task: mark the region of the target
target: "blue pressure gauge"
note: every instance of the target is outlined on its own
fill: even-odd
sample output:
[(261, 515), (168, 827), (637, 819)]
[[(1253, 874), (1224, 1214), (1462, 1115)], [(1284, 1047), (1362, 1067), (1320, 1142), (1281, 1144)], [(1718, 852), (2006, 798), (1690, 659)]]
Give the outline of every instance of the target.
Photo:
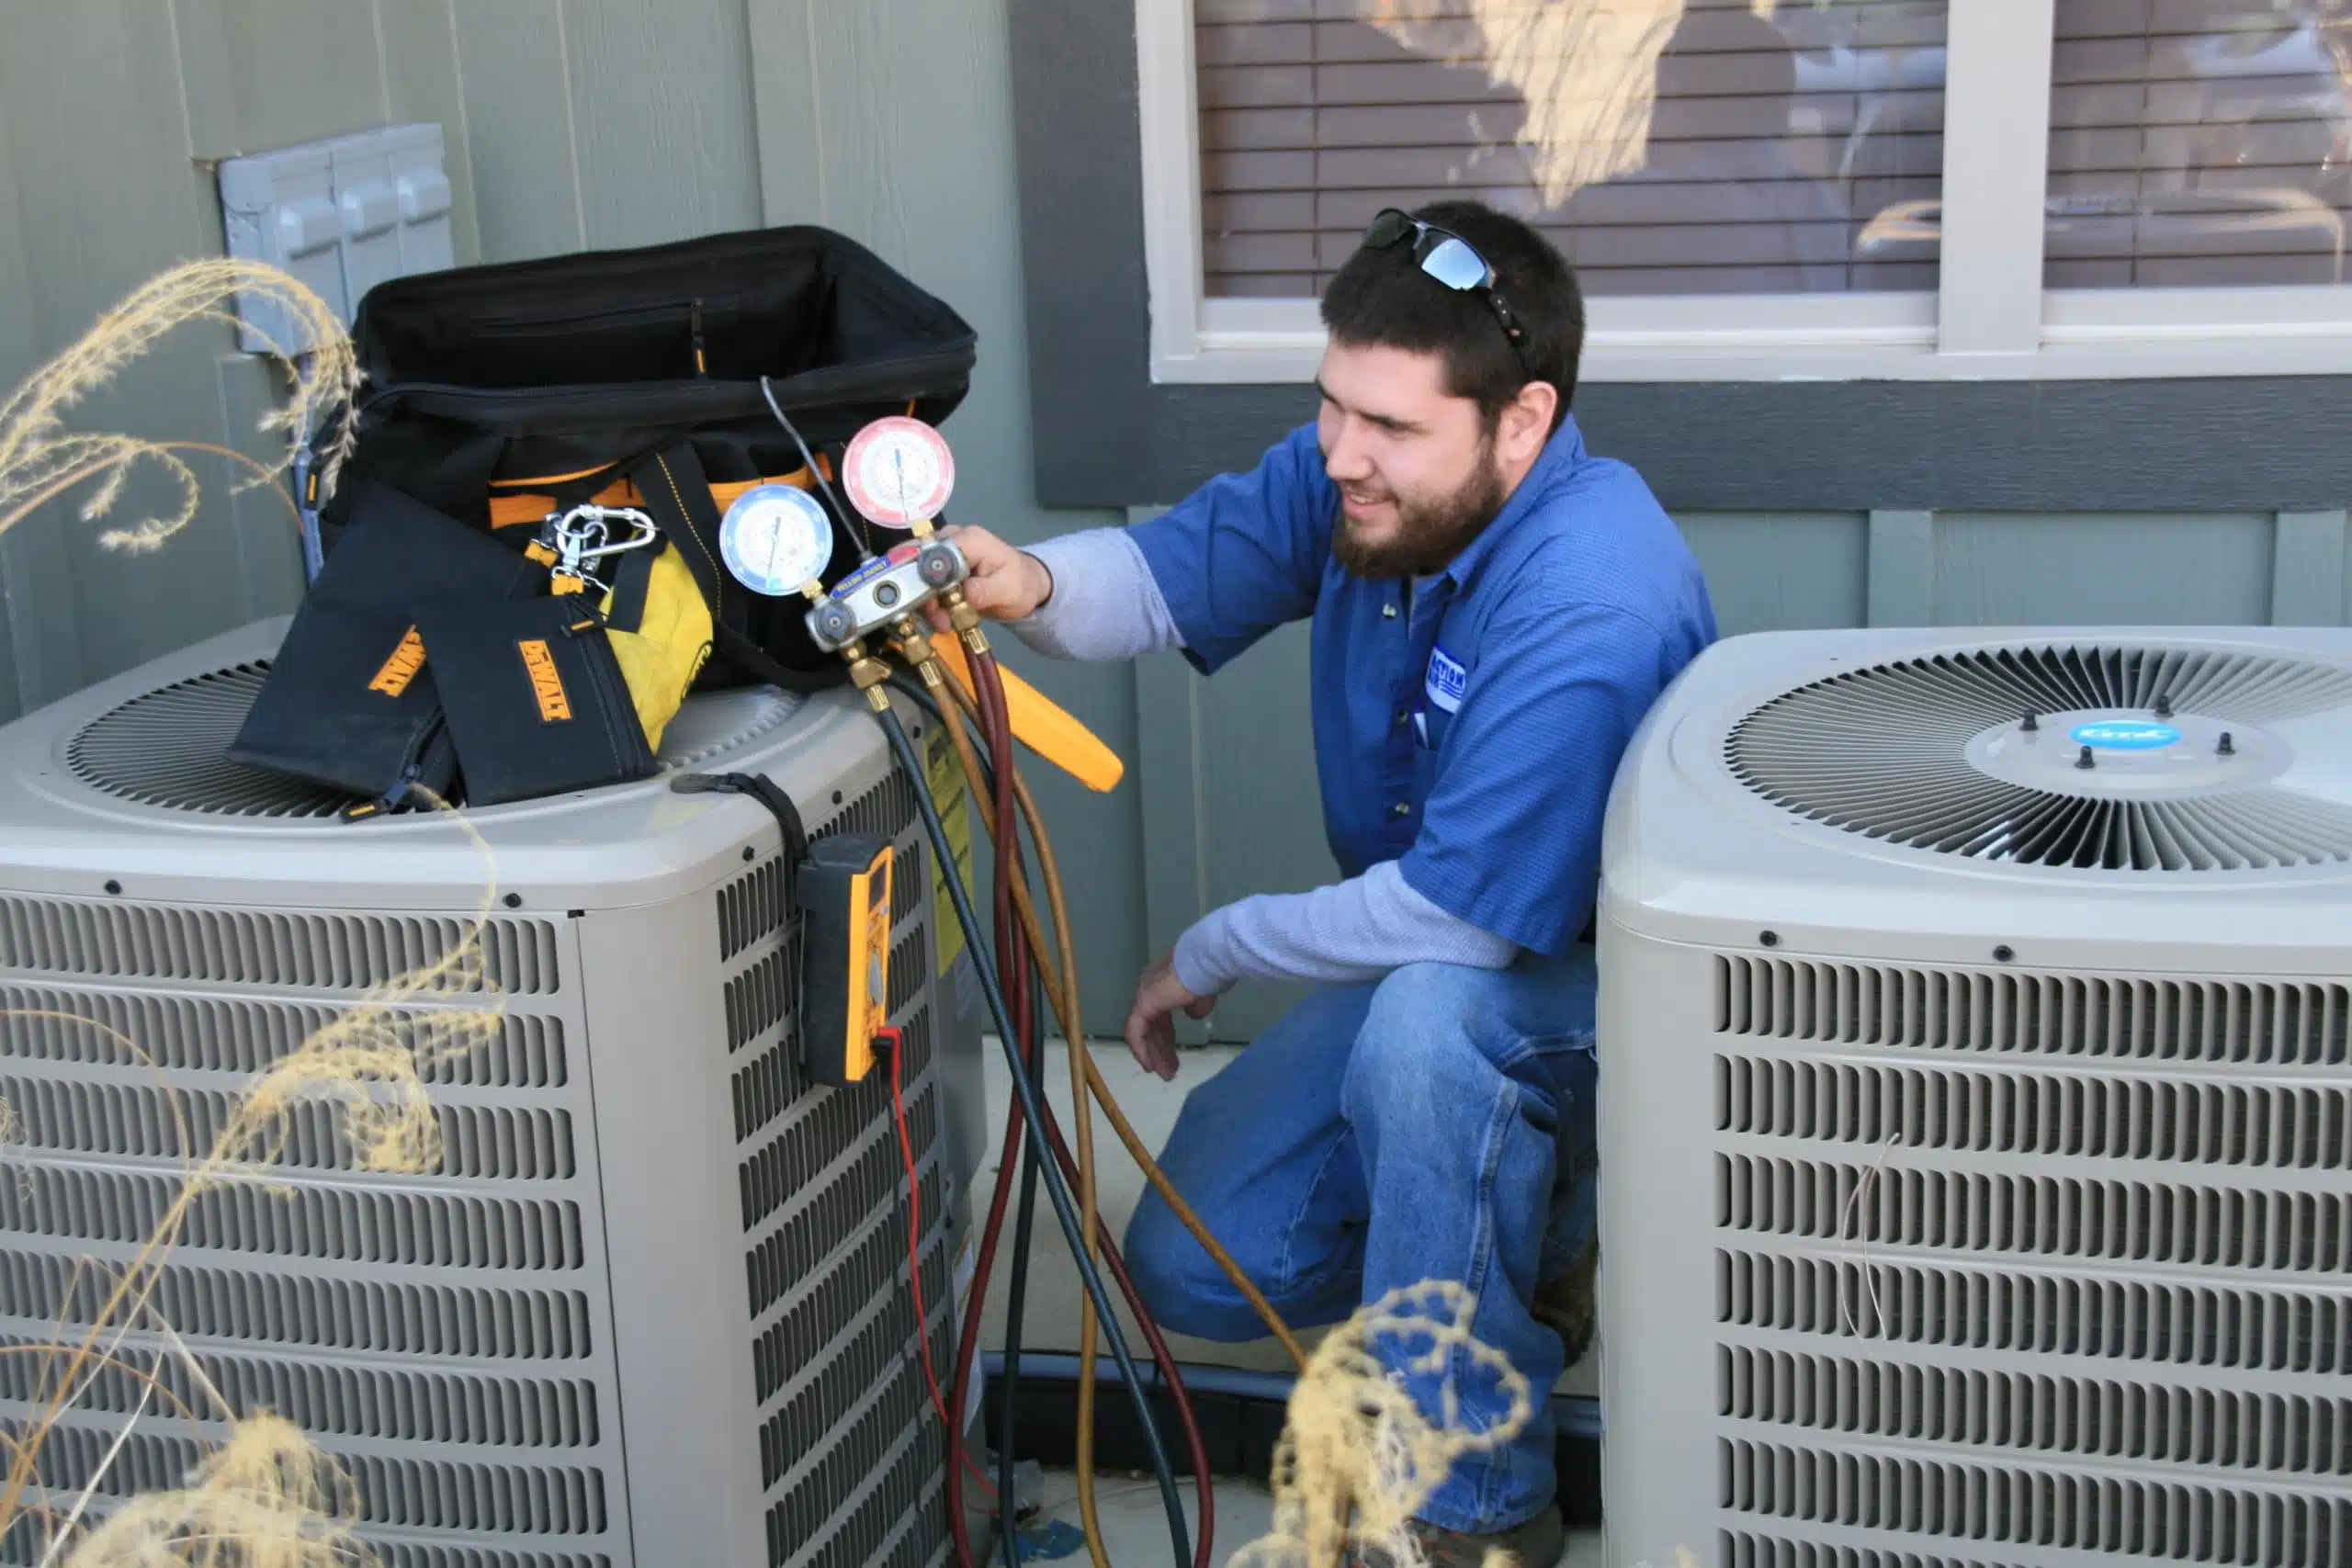
[(807, 492), (787, 484), (767, 483), (747, 490), (726, 510), (719, 530), (719, 553), (731, 574), (748, 589), (766, 596), (782, 597), (798, 593), (806, 583), (818, 579), (831, 560), (834, 547), (832, 525), (821, 505)]

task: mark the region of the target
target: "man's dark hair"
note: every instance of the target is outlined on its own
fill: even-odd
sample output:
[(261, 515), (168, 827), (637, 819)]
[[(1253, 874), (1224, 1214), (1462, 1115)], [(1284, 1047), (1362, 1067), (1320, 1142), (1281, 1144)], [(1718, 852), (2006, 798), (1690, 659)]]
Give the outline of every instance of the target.
[(1321, 318), (1335, 341), (1350, 346), (1382, 346), (1444, 355), (1448, 392), (1475, 400), (1488, 429), (1530, 379), (1553, 383), (1560, 394), (1554, 429), (1566, 418), (1575, 390), (1585, 326), (1583, 299), (1573, 271), (1564, 257), (1530, 225), (1474, 201), (1444, 201), (1420, 208), (1413, 216), (1459, 235), (1484, 257), (1496, 274), (1494, 284), (1525, 330), (1525, 369), (1482, 292), (1451, 289), (1419, 271), (1409, 240), (1384, 249), (1360, 247), (1335, 275), (1321, 301)]

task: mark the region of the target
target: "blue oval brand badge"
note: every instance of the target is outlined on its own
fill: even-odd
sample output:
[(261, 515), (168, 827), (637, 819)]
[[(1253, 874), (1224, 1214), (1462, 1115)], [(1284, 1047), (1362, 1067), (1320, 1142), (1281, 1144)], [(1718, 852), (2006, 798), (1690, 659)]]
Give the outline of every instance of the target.
[(2176, 744), (2182, 739), (2182, 731), (2172, 726), (2150, 722), (2108, 720), (2089, 722), (2076, 726), (2069, 732), (2073, 741), (2098, 749), (2115, 750), (2151, 750)]

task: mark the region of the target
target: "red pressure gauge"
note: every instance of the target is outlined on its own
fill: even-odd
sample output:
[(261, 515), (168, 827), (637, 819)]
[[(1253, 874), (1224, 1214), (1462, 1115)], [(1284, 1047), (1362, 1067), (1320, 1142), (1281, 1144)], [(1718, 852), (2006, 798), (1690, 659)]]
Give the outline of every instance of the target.
[(852, 506), (875, 523), (903, 530), (939, 517), (954, 490), (955, 464), (948, 444), (933, 427), (908, 416), (889, 416), (867, 424), (851, 442), (842, 459), (843, 482)]

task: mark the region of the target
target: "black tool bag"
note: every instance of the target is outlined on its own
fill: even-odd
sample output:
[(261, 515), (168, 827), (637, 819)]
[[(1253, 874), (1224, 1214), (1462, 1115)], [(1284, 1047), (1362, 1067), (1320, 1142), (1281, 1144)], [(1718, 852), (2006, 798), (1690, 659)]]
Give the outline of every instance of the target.
[(454, 741), (446, 728), (437, 663), (427, 658), (420, 626), (420, 609), (438, 603), (493, 610), (509, 598), (546, 592), (548, 570), (486, 536), (381, 485), (358, 480), (341, 491), (348, 525), (278, 649), (270, 674), (228, 754), (234, 761), (344, 790), (368, 801), (398, 802), (414, 784), (444, 796), (452, 791), (457, 761)]
[[(770, 409), (768, 392), (825, 466), (863, 424), (889, 413), (941, 422), (964, 398), (976, 355), (976, 334), (955, 312), (850, 240), (818, 227), (793, 227), (402, 278), (371, 289), (359, 310), (354, 338), (368, 389), (356, 407), (358, 446), (347, 473), (390, 486), (461, 522), (523, 542), (548, 512), (585, 500), (642, 508), (656, 519), (710, 595), (717, 649), (696, 689), (763, 680), (807, 689), (841, 680), (841, 665), (809, 642), (798, 602), (769, 600), (742, 590), (719, 564), (717, 533), (727, 502), (756, 482), (814, 484), (797, 446)], [(849, 534), (860, 520), (836, 517), (837, 549), (828, 585), (855, 564)], [(324, 515), (330, 536), (346, 514), (339, 499)]]
[[(942, 421), (964, 397), (976, 352), (971, 328), (852, 241), (819, 228), (790, 228), (396, 279), (368, 293), (354, 333), (367, 387), (352, 412), (358, 442), (322, 520), (327, 558), (232, 755), (393, 806), (413, 783), (479, 805), (639, 778), (654, 770), (650, 739), (685, 691), (762, 681), (806, 691), (840, 683), (847, 671), (808, 640), (800, 603), (750, 594), (719, 560), (718, 527), (728, 502), (754, 484), (781, 482), (820, 491), (800, 442), (826, 472), (858, 428), (888, 413)], [(551, 593), (547, 553), (526, 557), (549, 515), (584, 502), (641, 511), (659, 529), (659, 547), (617, 558), (600, 592)], [(850, 520), (840, 517), (828, 587), (855, 566)]]

